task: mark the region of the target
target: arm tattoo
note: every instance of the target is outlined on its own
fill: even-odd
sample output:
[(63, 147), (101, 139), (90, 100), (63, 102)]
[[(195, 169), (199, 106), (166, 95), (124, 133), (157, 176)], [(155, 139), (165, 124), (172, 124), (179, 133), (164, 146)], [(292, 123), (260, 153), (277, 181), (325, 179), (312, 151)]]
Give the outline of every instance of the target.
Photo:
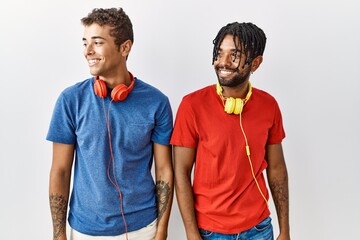
[(156, 195), (157, 199), (158, 215), (158, 222), (159, 222), (166, 210), (168, 205), (170, 192), (170, 188), (169, 183), (164, 182), (166, 181), (158, 180), (156, 184)]
[(269, 182), (270, 188), (272, 193), (275, 206), (277, 210), (279, 217), (278, 215), (279, 218), (286, 217), (287, 219), (289, 212), (289, 202), (287, 177), (286, 176), (282, 179), (274, 179), (273, 181)]
[(54, 194), (50, 194), (49, 199), (52, 218), (53, 224), (53, 239), (56, 240), (62, 235), (65, 233), (66, 225), (67, 205), (67, 201), (65, 197), (61, 195)]

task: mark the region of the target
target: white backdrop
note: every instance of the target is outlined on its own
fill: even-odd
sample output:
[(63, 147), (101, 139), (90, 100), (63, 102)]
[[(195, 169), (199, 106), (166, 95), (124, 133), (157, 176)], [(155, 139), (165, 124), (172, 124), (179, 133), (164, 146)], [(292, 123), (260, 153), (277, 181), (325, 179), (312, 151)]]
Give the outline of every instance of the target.
[[(220, 27), (230, 22), (253, 22), (264, 30), (268, 38), (263, 64), (251, 79), (254, 86), (266, 90), (276, 97), (282, 110), (287, 136), (283, 143), (290, 179), (290, 214), (292, 239), (307, 240), (357, 239), (360, 210), (359, 170), (360, 123), (360, 85), (359, 62), (360, 46), (360, 3), (356, 0), (292, 0), (254, 1), (226, 0), (220, 1), (162, 0), (142, 1), (80, 0), (74, 1), (14, 0), (2, 3), (0, 18), (1, 89), (0, 160), (0, 238), (6, 240), (17, 239), (51, 239), (51, 220), (48, 202), (48, 180), (51, 161), (51, 145), (45, 138), (56, 98), (63, 88), (90, 77), (87, 65), (82, 54), (82, 39), (83, 29), (79, 20), (95, 7), (117, 7), (122, 6), (133, 22), (135, 34), (135, 42), (128, 61), (129, 70), (141, 79), (157, 87), (169, 96), (175, 114), (182, 96), (217, 80), (211, 64), (212, 56), (212, 41)], [(175, 198), (168, 232), (170, 240), (185, 239), (185, 233)], [(276, 235), (278, 230), (273, 204), (271, 205)]]

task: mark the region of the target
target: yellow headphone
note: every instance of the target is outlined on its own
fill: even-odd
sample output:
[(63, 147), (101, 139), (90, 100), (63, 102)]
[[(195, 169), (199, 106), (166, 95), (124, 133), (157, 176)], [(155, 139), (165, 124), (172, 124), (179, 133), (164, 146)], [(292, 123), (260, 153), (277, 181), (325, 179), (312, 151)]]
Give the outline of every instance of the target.
[(240, 98), (236, 98), (230, 97), (227, 98), (222, 95), (222, 92), (223, 90), (219, 83), (220, 82), (217, 82), (216, 87), (217, 94), (219, 95), (223, 102), (224, 106), (224, 111), (229, 114), (235, 114), (237, 115), (241, 113), (245, 104), (250, 98), (252, 94), (252, 86), (250, 82), (249, 83), (249, 89), (247, 94), (244, 100)]

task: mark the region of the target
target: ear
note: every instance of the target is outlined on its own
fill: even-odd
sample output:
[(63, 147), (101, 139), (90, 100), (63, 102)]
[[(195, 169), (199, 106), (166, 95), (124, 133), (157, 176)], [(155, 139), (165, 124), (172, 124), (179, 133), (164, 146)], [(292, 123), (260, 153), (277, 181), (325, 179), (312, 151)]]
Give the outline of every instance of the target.
[(262, 62), (263, 61), (263, 57), (262, 56), (258, 56), (254, 59), (253, 60), (251, 66), (251, 72), (255, 72), (258, 68)]
[(126, 40), (125, 42), (120, 45), (120, 51), (123, 57), (127, 57), (129, 54), (131, 50), (132, 45), (132, 41), (130, 40)]

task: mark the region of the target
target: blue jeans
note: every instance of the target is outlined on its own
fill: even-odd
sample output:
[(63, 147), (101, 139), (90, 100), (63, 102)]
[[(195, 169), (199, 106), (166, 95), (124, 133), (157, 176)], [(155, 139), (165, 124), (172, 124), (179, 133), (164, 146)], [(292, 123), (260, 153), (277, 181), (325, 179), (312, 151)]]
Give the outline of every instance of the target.
[(272, 218), (268, 217), (254, 227), (246, 231), (234, 234), (223, 234), (202, 229), (199, 229), (200, 234), (202, 238), (202, 239), (207, 240), (272, 240), (274, 239), (273, 234), (273, 228), (271, 223), (271, 219)]

